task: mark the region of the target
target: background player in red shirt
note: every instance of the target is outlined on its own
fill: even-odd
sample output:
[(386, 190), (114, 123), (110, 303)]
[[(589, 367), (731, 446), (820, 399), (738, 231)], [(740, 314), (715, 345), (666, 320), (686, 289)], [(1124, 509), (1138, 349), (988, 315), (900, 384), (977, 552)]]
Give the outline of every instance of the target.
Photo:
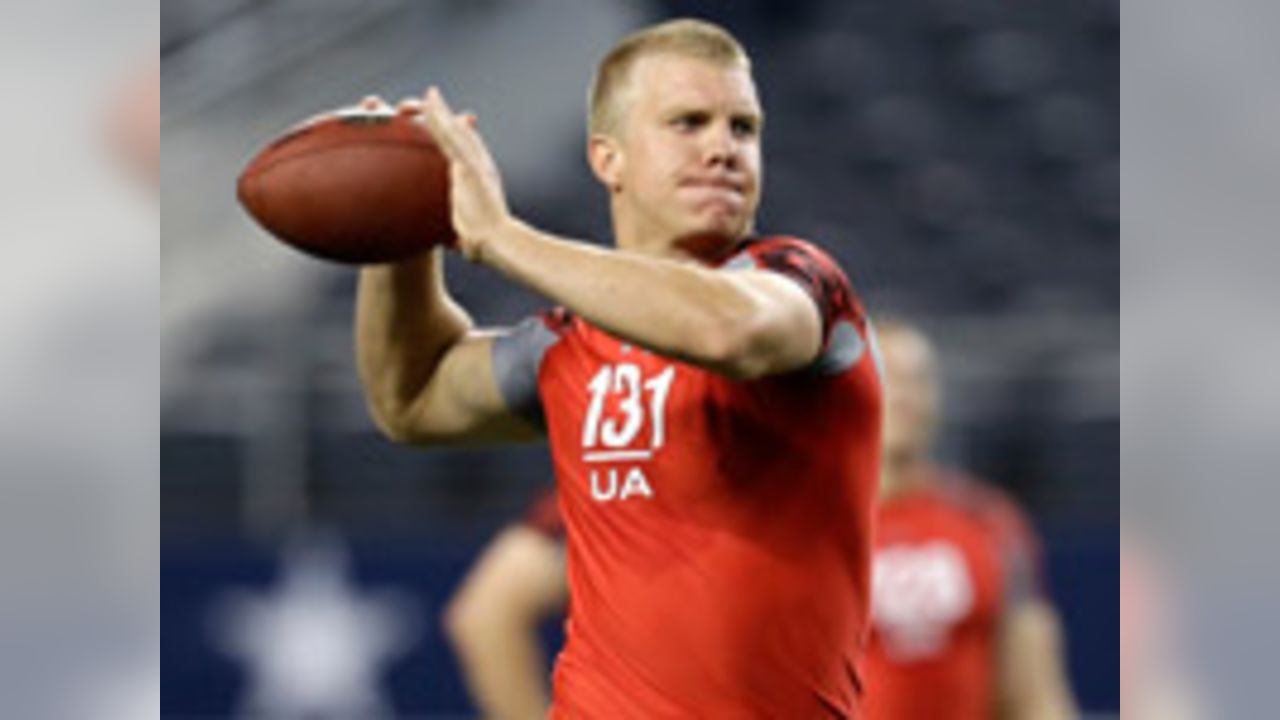
[(868, 319), (843, 272), (820, 250), (801, 239), (752, 235), (759, 198), (761, 112), (745, 51), (721, 28), (699, 21), (673, 21), (630, 36), (605, 57), (593, 86), (587, 159), (609, 195), (616, 251), (554, 237), (511, 216), (496, 168), (471, 119), (453, 113), (434, 89), (420, 106), (421, 115), (450, 160), (452, 216), (461, 253), (548, 297), (561, 308), (507, 331), (478, 331), (445, 290), (440, 250), (414, 261), (362, 270), (357, 309), (357, 360), (374, 419), (391, 438), (408, 443), (549, 438), (568, 541), (567, 570), (573, 605), (565, 649), (557, 660), (552, 715), (568, 717), (849, 717), (855, 713), (859, 683), (856, 674), (869, 600), (871, 519), (880, 461), (881, 386)]
[(1133, 534), (1121, 532), (1120, 576), (1120, 651), (1121, 715), (1128, 720), (1197, 720), (1215, 715), (1212, 698), (1206, 696), (1199, 677), (1190, 663), (1177, 595), (1166, 570), (1155, 561), (1148, 546), (1136, 541)]
[(1076, 715), (1062, 663), (1057, 615), (1039, 588), (1036, 542), (1026, 521), (1011, 501), (992, 488), (930, 464), (930, 452), (940, 408), (935, 352), (927, 338), (918, 330), (902, 323), (882, 321), (876, 324), (886, 377), (885, 454), (876, 537), (871, 641), (865, 665), (867, 684), (864, 708), (868, 718), (892, 720), (974, 720), (992, 718), (1068, 718)]

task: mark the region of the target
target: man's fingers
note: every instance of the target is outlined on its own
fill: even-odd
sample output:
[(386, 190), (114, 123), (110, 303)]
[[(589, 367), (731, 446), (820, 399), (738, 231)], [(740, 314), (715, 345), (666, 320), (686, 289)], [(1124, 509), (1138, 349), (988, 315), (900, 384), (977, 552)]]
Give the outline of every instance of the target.
[(434, 85), (428, 89), (425, 98), (425, 103), (429, 105), (434, 104), (444, 112), (449, 115), (453, 114), (451, 109), (443, 95)]
[(485, 153), (483, 142), (476, 131), (477, 119), (473, 113), (467, 112), (455, 115), (437, 88), (433, 87), (427, 91), (422, 104), (422, 117), (445, 156), (451, 160), (474, 166), (478, 163)]
[(463, 115), (456, 118), (456, 123), (458, 142), (472, 158), (478, 159), (487, 153), (477, 129), (477, 118), (473, 115)]
[(423, 103), (423, 117), (435, 140), (447, 157), (451, 159), (459, 159), (462, 150), (456, 125), (457, 119), (452, 113), (441, 95), (436, 88), (432, 87), (428, 90)]
[(367, 111), (376, 111), (388, 107), (386, 103), (377, 95), (368, 95), (360, 103), (360, 108)]

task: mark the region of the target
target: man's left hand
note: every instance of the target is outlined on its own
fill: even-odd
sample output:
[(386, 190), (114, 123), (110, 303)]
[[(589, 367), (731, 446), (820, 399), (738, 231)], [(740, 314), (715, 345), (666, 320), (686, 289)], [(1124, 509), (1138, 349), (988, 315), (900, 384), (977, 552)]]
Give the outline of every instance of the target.
[(426, 93), (420, 105), (412, 100), (401, 104), (401, 112), (418, 112), (448, 161), (450, 168), (450, 187), (451, 219), (458, 236), (458, 250), (471, 261), (481, 261), (485, 247), (511, 219), (498, 168), (477, 129), (475, 115), (454, 113), (438, 90), (432, 86)]

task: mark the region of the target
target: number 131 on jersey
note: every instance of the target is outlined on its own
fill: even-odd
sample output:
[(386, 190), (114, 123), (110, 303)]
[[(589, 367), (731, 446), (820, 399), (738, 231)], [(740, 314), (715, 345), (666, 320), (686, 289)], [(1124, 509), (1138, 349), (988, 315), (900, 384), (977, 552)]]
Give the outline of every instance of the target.
[[(675, 375), (675, 366), (670, 366), (648, 378), (643, 377), (640, 366), (630, 363), (603, 365), (587, 385), (590, 399), (583, 427), (582, 442), (586, 460), (594, 462), (649, 459), (666, 442), (666, 405)], [(645, 428), (649, 431), (649, 447), (634, 449), (633, 444)]]

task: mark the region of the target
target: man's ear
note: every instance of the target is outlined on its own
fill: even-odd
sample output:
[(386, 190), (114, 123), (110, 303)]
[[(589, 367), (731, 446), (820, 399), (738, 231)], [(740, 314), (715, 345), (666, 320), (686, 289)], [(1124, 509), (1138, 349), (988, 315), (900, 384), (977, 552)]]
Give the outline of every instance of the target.
[(615, 192), (621, 188), (621, 182), (624, 159), (621, 148), (615, 138), (604, 134), (593, 134), (589, 139), (587, 148), (588, 160), (594, 175), (610, 192)]

